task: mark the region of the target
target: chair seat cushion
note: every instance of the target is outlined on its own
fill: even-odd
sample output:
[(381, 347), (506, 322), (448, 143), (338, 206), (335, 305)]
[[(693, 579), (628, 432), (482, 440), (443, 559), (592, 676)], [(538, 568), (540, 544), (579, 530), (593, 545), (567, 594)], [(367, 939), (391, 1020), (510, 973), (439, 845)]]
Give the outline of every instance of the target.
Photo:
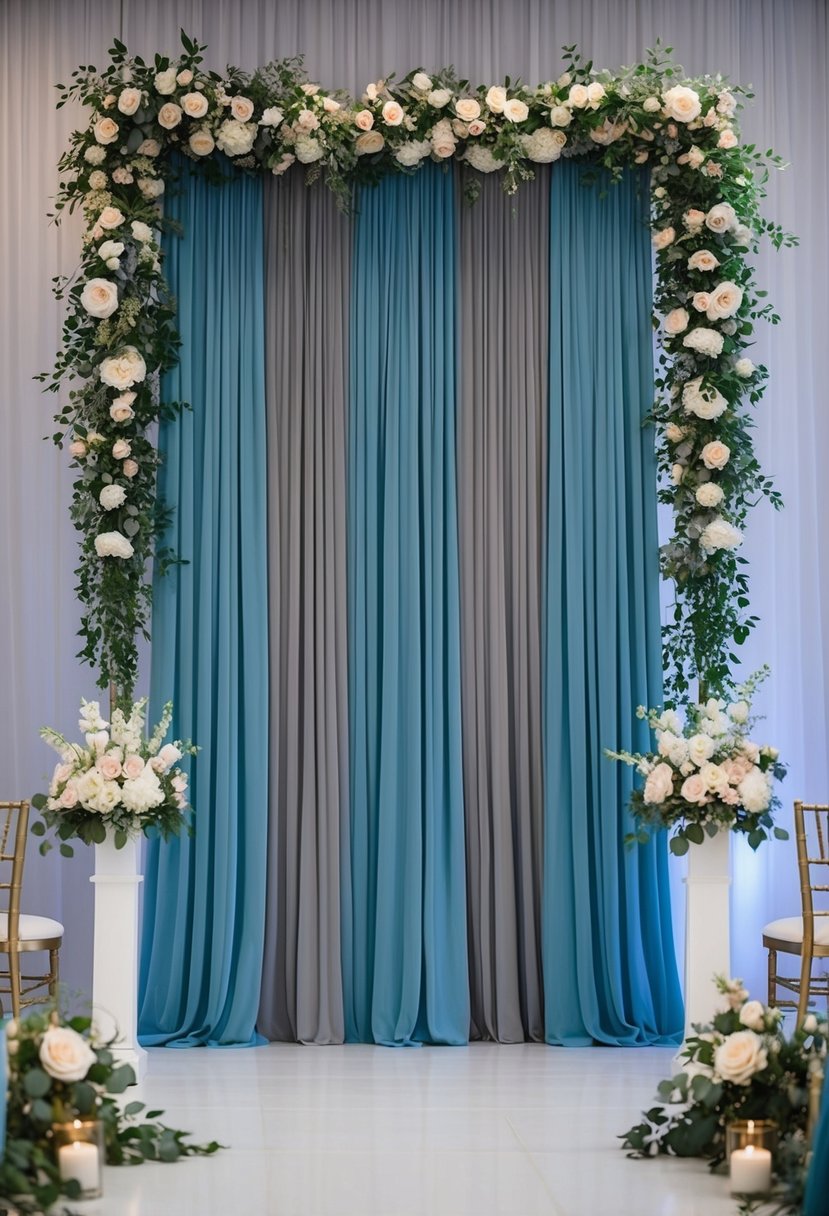
[[(801, 943), (803, 936), (803, 917), (789, 917), (779, 919), (765, 925), (763, 931), (764, 936), (794, 943)], [(815, 917), (814, 941), (816, 945), (829, 946), (829, 917)]]
[[(62, 937), (65, 929), (61, 923), (51, 918), (21, 913), (19, 919), (19, 940), (24, 941), (48, 940)], [(8, 941), (8, 912), (0, 912), (0, 944)]]

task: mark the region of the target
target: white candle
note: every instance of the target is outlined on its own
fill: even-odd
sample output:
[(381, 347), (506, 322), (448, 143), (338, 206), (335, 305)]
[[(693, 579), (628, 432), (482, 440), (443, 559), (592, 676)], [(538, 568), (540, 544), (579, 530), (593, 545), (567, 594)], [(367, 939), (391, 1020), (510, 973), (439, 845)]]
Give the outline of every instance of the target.
[(83, 1192), (100, 1190), (100, 1168), (98, 1148), (94, 1144), (77, 1140), (59, 1148), (58, 1163), (60, 1175), (63, 1181), (77, 1180)]
[(753, 1193), (767, 1193), (771, 1188), (771, 1154), (769, 1150), (749, 1144), (746, 1148), (733, 1151), (730, 1158), (730, 1184), (732, 1194)]

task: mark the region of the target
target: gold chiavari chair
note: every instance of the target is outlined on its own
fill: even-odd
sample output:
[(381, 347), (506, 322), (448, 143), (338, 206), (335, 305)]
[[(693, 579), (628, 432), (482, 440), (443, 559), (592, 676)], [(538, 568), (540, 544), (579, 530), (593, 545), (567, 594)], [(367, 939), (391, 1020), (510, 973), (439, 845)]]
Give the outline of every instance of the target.
[[(812, 974), (815, 960), (829, 959), (829, 805), (807, 804), (797, 801), (794, 805), (795, 830), (801, 895), (801, 916), (778, 919), (766, 925), (763, 931), (763, 943), (768, 951), (768, 1005), (797, 1008), (797, 1026), (801, 1024), (806, 1016), (810, 997), (822, 997), (829, 1000), (829, 979), (825, 972), (817, 977)], [(800, 977), (783, 977), (777, 971), (777, 952), (800, 956)], [(795, 998), (778, 999), (778, 987), (794, 993)]]
[[(28, 827), (29, 802), (0, 802), (0, 879), (0, 892), (8, 892), (6, 909), (0, 912), (0, 955), (7, 955), (8, 963), (5, 969), (0, 966), (0, 1012), (3, 996), (10, 996), (13, 1017), (18, 1017), (22, 1007), (43, 1003), (48, 997), (40, 990), (47, 989), (51, 999), (56, 997), (59, 972), (59, 953), (64, 931), (63, 925), (50, 918), (21, 913), (20, 905)], [(49, 953), (49, 967), (45, 974), (21, 974), (21, 956), (40, 951)]]

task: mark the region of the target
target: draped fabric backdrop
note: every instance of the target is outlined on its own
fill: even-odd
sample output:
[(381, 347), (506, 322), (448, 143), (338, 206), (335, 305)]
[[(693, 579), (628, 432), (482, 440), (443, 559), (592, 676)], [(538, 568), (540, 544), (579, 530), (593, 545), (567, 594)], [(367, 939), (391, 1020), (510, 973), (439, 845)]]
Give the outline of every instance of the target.
[(154, 589), (152, 671), (153, 708), (157, 714), (167, 699), (175, 700), (174, 737), (197, 739), (202, 749), (191, 769), (192, 801), (199, 810), (196, 837), (150, 843), (146, 858), (139, 1031), (146, 1044), (250, 1043), (254, 1038), (263, 949), (268, 776), (266, 505), (262, 180), (239, 175), (217, 188), (184, 167), (180, 192), (170, 192), (169, 215), (183, 225), (184, 235), (167, 241), (168, 271), (178, 297), (178, 321), (183, 340), (179, 364), (164, 380), (165, 399), (192, 402), (195, 408), (160, 426), (160, 447), (165, 459), (159, 477), (160, 498), (176, 508), (166, 540), (186, 562), (156, 581)]
[[(6, 713), (0, 721), (0, 765), (8, 797), (23, 797), (42, 787), (51, 760), (37, 730), (44, 722), (71, 731), (80, 695), (92, 696), (93, 676), (76, 663), (75, 534), (68, 517), (72, 476), (65, 457), (43, 442), (55, 404), (30, 378), (51, 363), (64, 307), (49, 297), (50, 278), (75, 270), (82, 226), (77, 214), (55, 229), (46, 219), (57, 182), (56, 164), (72, 128), (84, 120), (79, 106), (54, 111), (54, 81), (66, 80), (77, 63), (101, 63), (115, 33), (140, 55), (175, 51), (180, 25), (209, 44), (208, 64), (219, 67), (231, 60), (251, 69), (271, 58), (305, 52), (311, 78), (361, 91), (378, 73), (453, 62), (463, 77), (485, 81), (511, 74), (535, 82), (560, 72), (560, 46), (575, 42), (597, 64), (612, 67), (635, 61), (661, 36), (690, 72), (722, 71), (754, 87), (755, 98), (744, 116), (745, 139), (776, 148), (792, 168), (771, 178), (768, 212), (804, 238), (800, 250), (759, 254), (759, 278), (782, 314), (782, 328), (759, 328), (753, 358), (771, 369), (770, 389), (757, 414), (760, 454), (786, 496), (787, 509), (778, 517), (762, 506), (751, 523), (744, 553), (752, 560), (753, 604), (762, 622), (746, 651), (747, 665), (768, 659), (775, 670), (764, 704), (767, 732), (791, 764), (783, 799), (825, 800), (829, 785), (827, 616), (829, 561), (821, 474), (829, 444), (829, 421), (821, 390), (829, 378), (829, 349), (822, 336), (823, 303), (829, 267), (829, 233), (822, 214), (829, 187), (826, 133), (829, 128), (829, 93), (810, 88), (806, 102), (800, 82), (821, 79), (829, 53), (825, 0), (700, 0), (695, 5), (669, 6), (659, 0), (524, 0), (512, 5), (424, 0), (287, 0), (277, 5), (261, 0), (122, 0), (120, 7), (98, 0), (5, 0), (0, 7), (0, 286), (3, 296), (0, 354), (4, 442), (0, 456), (0, 653), (7, 682)], [(764, 921), (798, 906), (794, 845), (776, 845), (755, 855), (737, 846), (732, 902), (740, 928), (733, 967), (755, 993), (763, 990), (764, 961), (759, 932)], [(30, 907), (67, 923), (61, 970), (71, 989), (91, 987), (91, 856), (81, 850), (72, 864), (29, 852), (25, 894)], [(681, 934), (682, 902), (675, 901), (676, 925)], [(682, 865), (670, 862), (679, 892)], [(462, 423), (465, 388), (457, 402)]]

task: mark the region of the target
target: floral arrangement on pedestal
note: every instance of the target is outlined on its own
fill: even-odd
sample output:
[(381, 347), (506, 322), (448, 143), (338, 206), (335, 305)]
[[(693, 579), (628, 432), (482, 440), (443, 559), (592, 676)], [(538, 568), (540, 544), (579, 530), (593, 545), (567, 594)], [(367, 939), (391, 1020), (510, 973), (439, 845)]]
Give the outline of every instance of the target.
[(57, 1012), (33, 1014), (7, 1023), (8, 1081), (5, 1151), (0, 1166), (0, 1198), (8, 1198), (18, 1213), (40, 1213), (50, 1209), (63, 1196), (76, 1200), (81, 1192), (78, 1181), (63, 1181), (57, 1164), (52, 1126), (78, 1119), (96, 1119), (102, 1122), (108, 1165), (139, 1164), (145, 1161), (173, 1162), (185, 1156), (214, 1154), (220, 1147), (216, 1141), (205, 1145), (190, 1144), (186, 1133), (159, 1124), (160, 1110), (143, 1115), (144, 1104), (136, 1100), (123, 1105), (116, 1099), (136, 1080), (130, 1065), (117, 1065), (109, 1044), (97, 1042), (89, 1017), (63, 1018)]
[(718, 976), (715, 982), (724, 1002), (710, 1024), (695, 1027), (681, 1052), (686, 1059), (681, 1071), (658, 1086), (660, 1102), (643, 1114), (643, 1119), (620, 1138), (631, 1157), (646, 1157), (661, 1154), (707, 1158), (713, 1170), (725, 1161), (725, 1130), (735, 1120), (772, 1120), (778, 1127), (779, 1141), (774, 1157), (776, 1181), (776, 1212), (799, 1212), (805, 1187), (810, 1082), (813, 1075), (824, 1070), (829, 1029), (826, 1018), (811, 1013), (790, 1037), (784, 1032), (782, 1011), (751, 999), (741, 980)]
[(763, 234), (778, 246), (795, 241), (759, 212), (769, 167), (783, 162), (740, 140), (738, 112), (747, 93), (717, 76), (688, 78), (659, 45), (642, 63), (613, 72), (596, 70), (571, 47), (564, 48), (564, 72), (537, 87), (511, 80), (474, 85), (447, 69), (378, 77), (356, 99), (307, 79), (300, 58), (275, 62), (253, 73), (205, 71), (202, 45), (182, 32), (182, 54), (145, 61), (116, 40), (105, 69), (77, 68), (59, 103), (81, 101), (91, 112), (61, 160), (56, 214), (81, 206), (86, 225), (78, 274), (55, 284), (68, 306), (60, 353), (46, 385), (55, 392), (67, 381), (80, 380), (56, 415), (55, 442), (67, 445), (77, 473), (71, 513), (82, 537), (78, 587), (84, 659), (99, 666), (102, 687), (112, 682), (129, 698), (137, 670), (136, 635), (147, 630), (151, 588), (145, 573), (150, 556), (162, 570), (176, 555), (155, 546), (168, 518), (155, 493), (158, 453), (146, 432), (162, 413), (175, 413), (181, 402), (158, 402), (158, 377), (176, 362), (175, 307), (163, 274), (161, 198), (176, 169), (173, 153), (189, 158), (218, 180), (228, 162), (240, 170), (281, 174), (304, 165), (310, 183), (321, 177), (347, 208), (355, 186), (393, 172), (414, 173), (426, 162), (463, 165), (467, 193), (474, 197), (482, 173), (500, 171), (508, 193), (533, 176), (536, 165), (575, 156), (617, 178), (625, 166), (648, 166), (657, 264), (656, 310), (661, 339), (659, 396), (651, 417), (659, 429), (659, 465), (667, 479), (661, 495), (674, 506), (675, 533), (662, 552), (662, 571), (677, 587), (674, 616), (664, 635), (667, 699), (683, 700), (695, 672), (718, 697), (729, 690), (731, 653), (756, 623), (748, 608), (746, 575), (737, 553), (748, 508), (762, 495), (781, 505), (752, 450), (750, 409), (763, 394), (766, 372), (745, 353), (758, 319), (778, 320), (755, 284), (750, 258)]
[[(31, 803), (42, 813), (43, 821), (32, 824), (33, 833), (43, 836), (47, 828), (56, 830), (62, 854), (71, 856), (70, 838), (78, 838), (87, 844), (102, 844), (110, 831), (116, 848), (123, 848), (130, 836), (156, 829), (165, 840), (188, 827), (188, 776), (176, 765), (183, 756), (198, 751), (190, 742), (163, 743), (172, 721), (172, 703), (167, 704), (151, 736), (145, 737), (146, 698), (134, 704), (128, 717), (116, 706), (108, 722), (101, 716), (99, 701), (82, 701), (79, 724), (86, 745), (71, 742), (51, 728), (43, 728), (40, 735), (61, 755), (54, 772), (47, 795), (35, 794)], [(40, 846), (43, 853), (51, 846), (45, 839)]]
[(722, 829), (743, 833), (754, 850), (773, 833), (777, 839), (788, 839), (788, 831), (773, 824), (773, 811), (781, 805), (772, 784), (786, 775), (775, 747), (754, 742), (749, 735), (757, 719), (751, 713), (753, 693), (769, 671), (765, 667), (737, 688), (737, 699), (731, 703), (711, 697), (704, 703), (687, 706), (684, 723), (677, 711), (637, 708), (637, 716), (647, 721), (656, 739), (656, 750), (650, 754), (606, 751), (607, 756), (634, 767), (645, 777), (644, 787), (633, 791), (630, 808), (638, 830), (626, 839), (646, 843), (654, 829), (671, 828), (670, 850), (679, 856), (687, 852), (690, 844), (699, 844)]

